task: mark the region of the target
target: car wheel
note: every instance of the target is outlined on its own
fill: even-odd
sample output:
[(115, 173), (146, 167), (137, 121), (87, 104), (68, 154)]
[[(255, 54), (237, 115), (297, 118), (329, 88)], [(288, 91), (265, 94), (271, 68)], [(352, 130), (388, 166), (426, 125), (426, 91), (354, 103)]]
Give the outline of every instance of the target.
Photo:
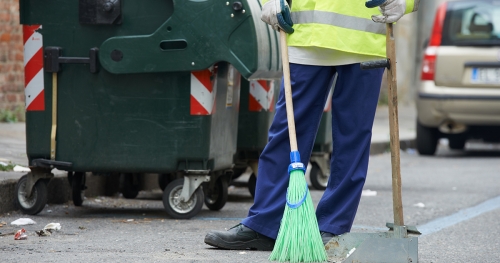
[(417, 121), (417, 125), (416, 138), (417, 149), (421, 156), (422, 155), (434, 155), (436, 151), (437, 147), (438, 139), (438, 129), (436, 128), (425, 127)]

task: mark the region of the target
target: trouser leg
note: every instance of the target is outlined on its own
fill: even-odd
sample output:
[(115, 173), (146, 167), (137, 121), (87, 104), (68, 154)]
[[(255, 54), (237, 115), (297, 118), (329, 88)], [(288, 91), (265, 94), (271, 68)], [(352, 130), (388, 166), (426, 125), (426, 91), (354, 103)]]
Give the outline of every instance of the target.
[[(290, 163), (290, 152), (289, 135), (283, 86), (282, 81), (281, 89), (274, 119), (269, 131), (269, 140), (259, 159), (258, 177), (254, 202), (247, 217), (241, 222), (246, 226), (264, 235), (276, 239), (286, 203), (286, 191), (289, 182), (288, 167)], [(312, 66), (295, 64), (290, 64), (292, 89), (295, 120), (299, 152), (303, 163), (308, 163), (323, 111), (335, 72), (335, 67)]]
[(383, 73), (383, 69), (369, 70), (361, 70), (359, 64), (336, 66), (338, 76), (332, 100), (332, 125), (333, 147), (331, 162), (331, 172), (327, 188), (321, 200), (318, 205), (316, 213), (320, 230), (335, 234), (342, 234), (350, 231), (356, 214), (367, 173), (373, 123), (380, 90), (380, 86)]

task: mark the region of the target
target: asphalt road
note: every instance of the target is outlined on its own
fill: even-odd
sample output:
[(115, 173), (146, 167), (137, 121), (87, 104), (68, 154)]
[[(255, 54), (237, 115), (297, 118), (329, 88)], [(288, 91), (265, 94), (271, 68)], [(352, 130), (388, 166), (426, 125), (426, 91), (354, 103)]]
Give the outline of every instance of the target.
[[(0, 262), (266, 262), (270, 252), (220, 250), (211, 248), (203, 243), (204, 234), (211, 229), (225, 229), (237, 224), (246, 214), (252, 203), (252, 199), (246, 188), (230, 187), (230, 197), (225, 207), (217, 213), (204, 208), (195, 218), (188, 220), (170, 220), (163, 210), (160, 190), (140, 193), (137, 199), (127, 200), (120, 197), (99, 197), (86, 199), (83, 207), (75, 207), (71, 204), (48, 206), (37, 216), (26, 216), (17, 212), (0, 215), (0, 222), (9, 223), (0, 228), (0, 232), (5, 234), (20, 229), (9, 224), (13, 220), (23, 217), (33, 218), (38, 224), (25, 226), (28, 233), (28, 240), (15, 241), (12, 235), (0, 236)], [(420, 157), (412, 151), (403, 152), (401, 158), (403, 182), (403, 199), (405, 224), (417, 226), (423, 233), (419, 240), (419, 262), (500, 262), (500, 162), (500, 145), (468, 144), (466, 152), (450, 151), (442, 146), (435, 157)], [(390, 153), (371, 156), (368, 180), (364, 188), (377, 192), (377, 196), (363, 196), (352, 231), (385, 231), (385, 223), (393, 221), (392, 210)], [(62, 230), (47, 237), (39, 237), (33, 232), (52, 222), (62, 223)], [(321, 198), (322, 192), (314, 190), (310, 192), (315, 203)]]

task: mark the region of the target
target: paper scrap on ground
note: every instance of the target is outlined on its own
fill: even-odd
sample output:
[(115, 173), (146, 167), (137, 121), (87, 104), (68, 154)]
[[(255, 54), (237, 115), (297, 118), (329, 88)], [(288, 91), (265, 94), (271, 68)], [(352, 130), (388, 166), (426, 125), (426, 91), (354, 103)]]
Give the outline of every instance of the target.
[(11, 221), (11, 225), (21, 226), (24, 225), (30, 225), (35, 224), (37, 223), (33, 220), (29, 218), (20, 218), (16, 220), (12, 222)]
[(424, 204), (420, 202), (420, 203), (415, 204), (412, 206), (416, 207), (423, 208), (425, 207), (425, 204)]
[(23, 227), (22, 229), (17, 231), (14, 236), (14, 240), (26, 240), (27, 238), (26, 230)]
[(28, 168), (17, 165), (13, 168), (14, 173), (15, 172), (29, 172), (32, 171)]
[(363, 190), (362, 192), (362, 196), (377, 196), (377, 191), (373, 191), (368, 189), (367, 190)]
[(62, 228), (61, 227), (60, 223), (49, 223), (43, 229), (39, 231), (35, 231), (35, 233), (39, 236), (50, 236), (53, 232), (58, 231)]
[(51, 223), (47, 224), (44, 228), (44, 230), (53, 230), (58, 231), (62, 228), (61, 227), (60, 223)]

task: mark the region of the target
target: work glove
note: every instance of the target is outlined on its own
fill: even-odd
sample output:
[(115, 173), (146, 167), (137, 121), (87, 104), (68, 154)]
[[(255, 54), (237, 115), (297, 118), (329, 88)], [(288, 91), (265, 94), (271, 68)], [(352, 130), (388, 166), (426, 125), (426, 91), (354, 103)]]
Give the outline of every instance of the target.
[(290, 13), (290, 8), (286, 0), (271, 0), (263, 5), (262, 10), (261, 20), (266, 23), (272, 26), (274, 30), (278, 31), (281, 29), (287, 33), (290, 34), (294, 32), (294, 29), (292, 28), (293, 24)]
[(384, 4), (380, 5), (380, 7), (379, 8), (382, 14), (380, 15), (373, 15), (371, 19), (375, 22), (382, 23), (393, 23), (399, 20), (406, 12), (406, 0), (387, 0)]

